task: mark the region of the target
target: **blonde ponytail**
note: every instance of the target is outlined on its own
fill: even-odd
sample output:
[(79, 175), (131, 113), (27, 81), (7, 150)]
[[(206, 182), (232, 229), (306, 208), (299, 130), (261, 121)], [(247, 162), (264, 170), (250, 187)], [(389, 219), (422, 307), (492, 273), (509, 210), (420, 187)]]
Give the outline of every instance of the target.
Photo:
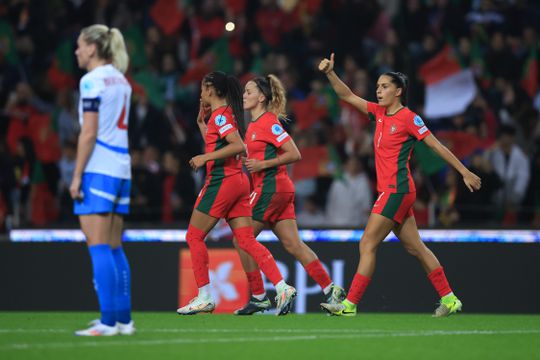
[(267, 109), (274, 114), (280, 118), (286, 118), (286, 112), (285, 114), (286, 104), (286, 94), (283, 85), (279, 79), (275, 75), (271, 74), (267, 76), (271, 92), (271, 99), (269, 99)]
[(104, 25), (96, 24), (82, 29), (81, 34), (82, 37), (85, 42), (96, 45), (97, 53), (98, 57), (109, 62), (122, 73), (126, 72), (129, 64), (129, 60), (123, 36), (117, 28), (110, 28)]

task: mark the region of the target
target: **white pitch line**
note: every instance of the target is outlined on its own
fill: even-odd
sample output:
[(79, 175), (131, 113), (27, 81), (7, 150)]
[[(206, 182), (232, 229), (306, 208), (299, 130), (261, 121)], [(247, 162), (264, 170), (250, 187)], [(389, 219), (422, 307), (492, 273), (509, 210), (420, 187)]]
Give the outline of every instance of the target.
[[(380, 329), (327, 329), (291, 329), (287, 328), (283, 329), (277, 329), (273, 328), (269, 329), (248, 329), (250, 330), (234, 328), (212, 328), (206, 329), (202, 328), (198, 329), (170, 328), (146, 328), (144, 329), (138, 329), (137, 332), (148, 333), (242, 333), (246, 332), (269, 333), (331, 333), (370, 332), (391, 332), (396, 330)], [(0, 329), (0, 333), (67, 333), (74, 332), (74, 330), (64, 329), (33, 329), (16, 328), (12, 329)]]
[(369, 338), (398, 337), (422, 337), (441, 336), (480, 335), (500, 335), (523, 334), (540, 334), (540, 329), (522, 330), (505, 330), (501, 331), (493, 330), (462, 330), (450, 331), (442, 330), (420, 331), (403, 331), (382, 333), (380, 332), (371, 332), (351, 334), (304, 335), (290, 336), (254, 337), (213, 338), (181, 339), (143, 340), (130, 340), (96, 341), (67, 342), (47, 343), (21, 343), (11, 344), (0, 347), (0, 350), (54, 349), (89, 347), (128, 346), (146, 346), (167, 345), (190, 344), (205, 344), (259, 342), (270, 342), (328, 340), (335, 340)]

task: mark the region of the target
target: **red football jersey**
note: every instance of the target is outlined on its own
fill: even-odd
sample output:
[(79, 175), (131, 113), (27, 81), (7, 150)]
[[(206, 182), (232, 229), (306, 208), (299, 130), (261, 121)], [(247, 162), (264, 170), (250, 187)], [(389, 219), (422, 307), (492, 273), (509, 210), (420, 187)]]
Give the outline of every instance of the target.
[(368, 102), (368, 114), (371, 120), (376, 121), (376, 127), (374, 137), (374, 146), (377, 181), (377, 191), (380, 193), (384, 192), (391, 193), (408, 193), (416, 191), (412, 177), (410, 173), (409, 162), (410, 156), (416, 141), (422, 140), (431, 133), (419, 115), (404, 107), (392, 115), (386, 115), (386, 108), (372, 102)]
[[(270, 112), (266, 112), (256, 120), (250, 122), (246, 132), (245, 140), (248, 151), (248, 158), (260, 160), (266, 160), (275, 158), (283, 152), (280, 148), (285, 143), (291, 140), (290, 136), (283, 128), (276, 115)], [(259, 172), (251, 173), (254, 191), (262, 193), (277, 192), (294, 192), (294, 186), (288, 175), (285, 164), (274, 168), (268, 168)]]
[[(222, 106), (213, 111), (207, 123), (207, 131), (205, 137), (206, 146), (205, 147), (205, 153), (209, 153), (220, 149), (228, 144), (225, 138), (230, 132), (237, 131), (237, 126), (230, 106)], [(207, 161), (206, 166), (207, 173), (206, 178), (207, 182), (213, 179), (216, 180), (242, 172), (241, 156), (237, 155), (230, 158), (212, 161)]]

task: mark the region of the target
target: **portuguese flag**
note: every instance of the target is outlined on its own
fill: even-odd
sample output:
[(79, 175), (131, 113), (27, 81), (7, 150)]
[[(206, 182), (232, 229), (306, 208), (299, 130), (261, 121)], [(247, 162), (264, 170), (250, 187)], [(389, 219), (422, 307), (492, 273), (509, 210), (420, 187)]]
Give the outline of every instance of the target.
[(523, 88), (531, 98), (534, 98), (538, 90), (538, 78), (539, 74), (538, 69), (538, 65), (537, 50), (535, 46), (530, 52), (530, 54), (525, 64), (521, 80), (521, 85)]
[(74, 76), (75, 62), (74, 47), (72, 41), (68, 40), (64, 40), (56, 49), (54, 58), (50, 67), (47, 73), (47, 76), (50, 83), (56, 90), (69, 89), (76, 87), (77, 82)]
[(477, 91), (472, 70), (468, 68), (463, 68), (460, 63), (451, 46), (447, 45), (436, 55), (425, 63), (420, 68), (420, 75), (426, 85), (425, 106), (424, 112), (427, 118), (437, 118), (453, 116), (463, 113), (467, 107), (473, 100), (476, 95)]

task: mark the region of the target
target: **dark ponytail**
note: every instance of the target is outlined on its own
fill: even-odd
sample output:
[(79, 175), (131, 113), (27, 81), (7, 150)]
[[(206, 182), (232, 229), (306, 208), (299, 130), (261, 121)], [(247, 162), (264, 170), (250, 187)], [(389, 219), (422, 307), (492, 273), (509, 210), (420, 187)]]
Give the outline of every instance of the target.
[(408, 79), (406, 75), (400, 72), (387, 72), (382, 75), (388, 76), (391, 78), (391, 82), (395, 84), (397, 88), (401, 88), (402, 92), (400, 98), (401, 104), (404, 106), (408, 105), (407, 104), (407, 97), (408, 83)]
[(242, 89), (239, 80), (235, 76), (227, 75), (227, 92), (226, 96), (227, 102), (231, 107), (235, 118), (238, 129), (242, 139), (244, 139), (245, 129), (244, 117), (243, 100)]
[(216, 94), (219, 98), (225, 98), (228, 104), (232, 109), (239, 132), (243, 140), (245, 132), (244, 115), (243, 104), (242, 89), (237, 78), (220, 71), (215, 71), (206, 75), (203, 80), (206, 85), (210, 85), (214, 87)]

